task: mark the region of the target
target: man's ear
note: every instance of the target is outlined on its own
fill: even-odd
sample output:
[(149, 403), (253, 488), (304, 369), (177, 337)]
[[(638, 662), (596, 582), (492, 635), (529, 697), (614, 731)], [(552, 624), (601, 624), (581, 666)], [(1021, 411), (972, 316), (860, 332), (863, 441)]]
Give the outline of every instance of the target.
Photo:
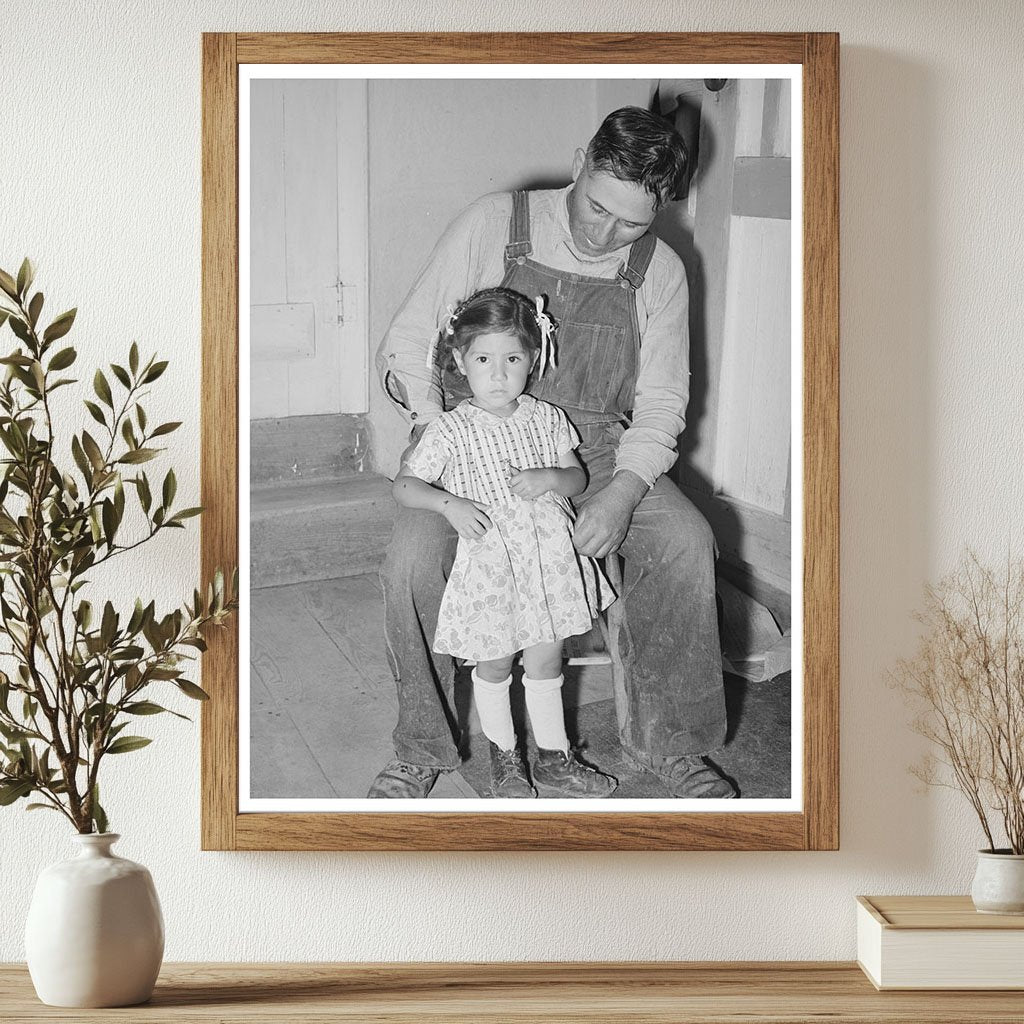
[(574, 155), (572, 169), (572, 178), (574, 183), (585, 166), (586, 158), (586, 154), (585, 150), (581, 148), (577, 148)]

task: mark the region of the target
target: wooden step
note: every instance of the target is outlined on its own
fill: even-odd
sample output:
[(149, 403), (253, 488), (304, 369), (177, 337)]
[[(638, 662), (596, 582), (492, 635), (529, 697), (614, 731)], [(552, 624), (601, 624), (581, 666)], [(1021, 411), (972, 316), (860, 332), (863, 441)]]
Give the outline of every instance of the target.
[(378, 570), (391, 533), (397, 507), (391, 495), (391, 483), (385, 478), (370, 474), (361, 474), (347, 479), (298, 484), (291, 487), (258, 488), (251, 491), (250, 523), (251, 567), (251, 587), (258, 588), (360, 575)]
[(360, 475), (367, 452), (369, 430), (365, 415), (359, 414), (331, 414), (251, 420), (250, 425), (250, 487), (281, 486), (290, 487), (296, 484), (335, 480)]

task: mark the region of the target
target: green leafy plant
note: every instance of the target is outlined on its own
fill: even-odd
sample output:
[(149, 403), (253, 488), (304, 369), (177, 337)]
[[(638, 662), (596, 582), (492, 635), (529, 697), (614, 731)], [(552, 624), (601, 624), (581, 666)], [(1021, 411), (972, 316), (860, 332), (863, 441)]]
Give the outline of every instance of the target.
[(60, 438), (51, 407), (53, 392), (78, 382), (66, 374), (78, 359), (74, 348), (60, 343), (73, 327), (76, 309), (62, 313), (43, 328), (40, 319), (45, 296), (33, 288), (34, 269), (26, 258), (15, 277), (0, 270), (0, 329), (6, 321), (16, 338), (16, 347), (0, 361), (5, 370), (0, 391), (0, 636), (0, 702), (0, 806), (26, 799), (29, 809), (49, 808), (64, 814), (80, 833), (109, 830), (99, 794), (99, 771), (105, 757), (139, 750), (152, 739), (126, 731), (133, 721), (164, 713), (187, 718), (151, 698), (159, 687), (172, 687), (194, 700), (207, 700), (207, 694), (185, 674), (205, 648), (204, 629), (223, 624), (237, 605), (237, 570), (226, 588), (223, 572), (180, 608), (158, 616), (153, 602), (138, 598), (130, 612), (120, 613), (110, 600), (94, 604), (87, 598), (90, 572), (153, 540), (162, 530), (181, 528), (202, 510), (197, 507), (175, 508), (176, 477), (169, 468), (157, 488), (141, 467), (160, 456), (159, 440), (181, 426), (177, 421), (150, 425), (141, 402), (168, 362), (142, 358), (133, 342), (125, 362), (96, 370), (85, 407), (96, 426)]
[[(1024, 561), (1008, 559), (1005, 571), (996, 571), (982, 564), (972, 552), (968, 554), (961, 565), (935, 585), (926, 587), (924, 609), (915, 616), (923, 628), (915, 656), (898, 663), (894, 679), (919, 712), (911, 727), (936, 745), (939, 756), (929, 755), (910, 771), (926, 784), (957, 789), (966, 797), (978, 818), (990, 852), (1024, 853)], [(1007, 847), (996, 847), (1001, 836), (1006, 838)]]

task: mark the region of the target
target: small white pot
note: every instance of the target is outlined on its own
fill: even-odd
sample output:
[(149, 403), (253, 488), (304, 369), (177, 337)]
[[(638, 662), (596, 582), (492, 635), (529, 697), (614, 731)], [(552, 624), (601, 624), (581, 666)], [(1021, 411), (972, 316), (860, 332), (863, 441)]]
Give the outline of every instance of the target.
[(978, 864), (971, 891), (971, 895), (976, 909), (982, 913), (1024, 915), (1024, 854), (1014, 854), (1007, 850), (978, 852)]
[(134, 1005), (150, 998), (162, 963), (164, 938), (162, 914), (151, 876), (145, 867), (112, 854), (111, 847), (120, 837), (113, 833), (73, 836), (81, 847), (80, 855), (42, 870), (33, 895), (26, 926), (26, 960), (39, 1000), (48, 1005), (70, 1007), (110, 1007)]

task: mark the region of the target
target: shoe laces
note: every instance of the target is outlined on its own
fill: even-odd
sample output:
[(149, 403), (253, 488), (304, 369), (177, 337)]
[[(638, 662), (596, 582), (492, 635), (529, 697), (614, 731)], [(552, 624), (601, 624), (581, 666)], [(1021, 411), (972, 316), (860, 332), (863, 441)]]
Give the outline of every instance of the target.
[(524, 777), (525, 773), (521, 757), (517, 749), (507, 751), (495, 745), (497, 766), (500, 773), (500, 783), (511, 777)]
[(598, 772), (594, 767), (580, 760), (576, 755), (576, 751), (569, 750), (568, 761), (569, 766), (575, 765), (577, 769), (581, 770), (587, 773), (597, 775), (602, 773)]
[(565, 759), (565, 768), (571, 771), (576, 770), (594, 774), (599, 774), (596, 769), (589, 765), (579, 759), (577, 749), (570, 747), (564, 755)]

